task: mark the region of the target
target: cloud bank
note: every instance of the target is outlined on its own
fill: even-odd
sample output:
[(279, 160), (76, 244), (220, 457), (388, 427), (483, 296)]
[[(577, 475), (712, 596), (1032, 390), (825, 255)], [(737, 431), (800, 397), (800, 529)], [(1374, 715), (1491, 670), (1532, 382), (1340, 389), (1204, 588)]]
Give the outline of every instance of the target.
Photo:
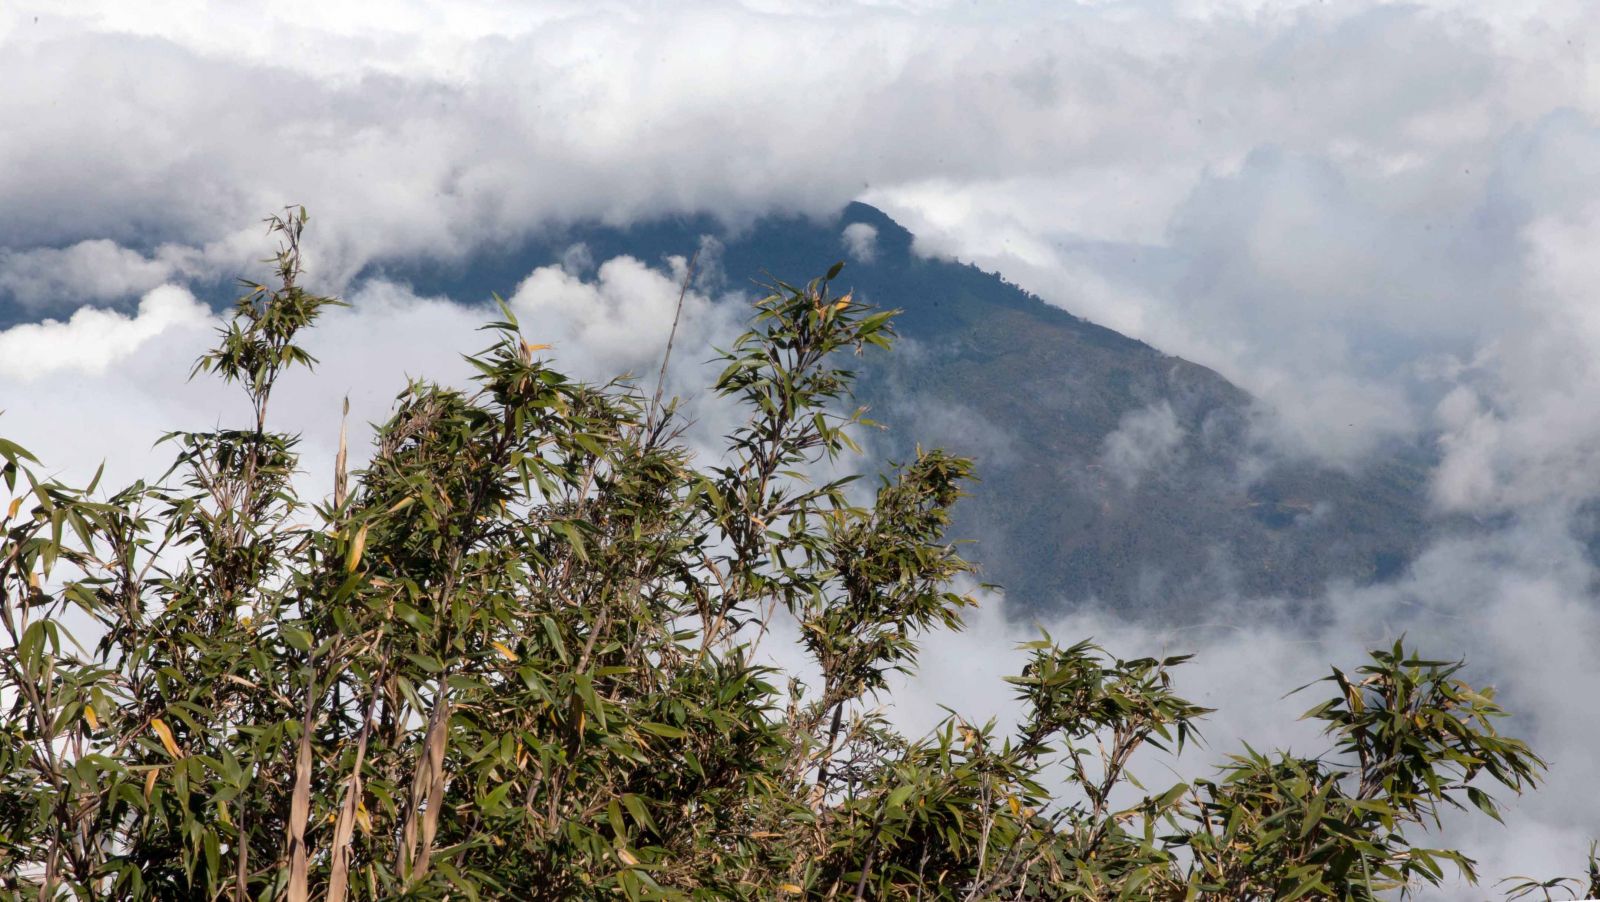
[[(1546, 329), (1564, 308), (1539, 295), (1546, 254), (1584, 245), (1596, 196), (1595, 132), (1600, 103), (1583, 51), (1600, 33), (1600, 14), (1580, 0), (1490, 6), (1445, 0), (1422, 3), (1029, 3), (975, 8), (936, 2), (495, 4), (259, 5), (201, 16), (184, 0), (146, 5), (13, 3), (0, 13), (0, 114), (19, 127), (0, 153), (0, 299), (14, 320), (66, 315), (83, 304), (126, 304), (167, 280), (229, 280), (257, 254), (259, 218), (286, 203), (308, 203), (320, 223), (311, 276), (337, 292), (374, 259), (457, 258), (575, 220), (626, 221), (707, 210), (734, 225), (768, 211), (828, 212), (857, 196), (883, 206), (918, 231), (924, 250), (979, 261), (1078, 313), (1220, 370), (1275, 409), (1265, 431), (1287, 449), (1350, 464), (1392, 439), (1427, 434), (1452, 386), (1434, 379), (1442, 362), (1471, 360), (1508, 332)], [(860, 232), (848, 247), (871, 253)]]

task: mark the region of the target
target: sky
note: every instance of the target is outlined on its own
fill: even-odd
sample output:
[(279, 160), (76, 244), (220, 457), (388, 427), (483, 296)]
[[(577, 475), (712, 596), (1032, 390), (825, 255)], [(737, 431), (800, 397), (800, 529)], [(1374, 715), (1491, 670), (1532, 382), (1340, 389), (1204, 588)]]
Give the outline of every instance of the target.
[[(918, 234), (918, 252), (973, 261), (1073, 312), (1215, 369), (1263, 400), (1263, 429), (1282, 449), (1358, 469), (1395, 438), (1430, 442), (1441, 452), (1429, 486), (1437, 509), (1497, 525), (1478, 537), (1439, 542), (1394, 585), (1328, 589), (1328, 624), (1258, 616), (1274, 599), (1241, 599), (1216, 611), (1215, 626), (1183, 634), (1087, 608), (1050, 627), (1058, 636), (1093, 634), (1122, 654), (1196, 650), (1188, 681), (1202, 701), (1245, 695), (1214, 718), (1213, 741), (1316, 742), (1289, 722), (1305, 705), (1276, 695), (1404, 631), (1500, 684), (1518, 726), (1553, 763), (1548, 790), (1515, 806), (1504, 829), (1463, 828), (1490, 875), (1575, 873), (1600, 819), (1584, 802), (1600, 780), (1600, 725), (1566, 707), (1600, 690), (1598, 576), (1571, 528), (1600, 490), (1600, 256), (1600, 71), (1589, 45), (1600, 37), (1600, 10), (1588, 2), (1015, 2), (547, 2), (16, 2), (0, 13), (0, 313), (0, 430), (67, 474), (114, 456), (130, 478), (160, 462), (148, 441), (168, 428), (203, 427), (240, 414), (226, 390), (183, 379), (217, 322), (196, 287), (253, 271), (266, 248), (261, 217), (292, 202), (310, 207), (309, 267), (314, 286), (352, 300), (314, 335), (320, 376), (288, 385), (273, 416), (305, 436), (309, 461), (331, 456), (341, 396), (351, 395), (354, 422), (379, 419), (408, 374), (457, 379), (483, 310), (355, 276), (373, 259), (455, 259), (578, 220), (622, 224), (670, 213), (709, 212), (732, 227), (773, 211), (826, 216), (854, 199), (877, 205)], [(528, 274), (511, 303), (568, 368), (594, 378), (650, 367), (670, 325), (682, 263), (620, 259), (556, 264)], [(937, 697), (990, 705), (997, 691), (971, 688), (1011, 666), (1008, 644), (1028, 637), (996, 600), (965, 635), (934, 640), (941, 663), (896, 694), (899, 714), (915, 722)], [(737, 329), (737, 316), (708, 288), (690, 293), (686, 335), (706, 346)], [(1138, 464), (1165, 422), (1156, 408), (1108, 456)], [(840, 236), (846, 252), (869, 256), (873, 237), (858, 229)], [(688, 369), (674, 372), (674, 390), (695, 384)]]

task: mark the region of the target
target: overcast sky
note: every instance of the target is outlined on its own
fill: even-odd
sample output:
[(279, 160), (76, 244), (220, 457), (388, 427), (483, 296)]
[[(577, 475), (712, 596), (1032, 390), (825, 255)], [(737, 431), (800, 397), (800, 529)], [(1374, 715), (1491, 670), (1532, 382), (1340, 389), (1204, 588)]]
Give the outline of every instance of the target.
[[(733, 224), (773, 211), (829, 214), (854, 198), (877, 204), (918, 234), (920, 252), (976, 261), (1069, 310), (1215, 368), (1264, 400), (1282, 447), (1357, 468), (1390, 436), (1437, 441), (1444, 457), (1431, 482), (1437, 507), (1509, 524), (1485, 539), (1433, 548), (1396, 587), (1329, 590), (1335, 625), (1267, 627), (1238, 611), (1219, 611), (1216, 634), (1164, 637), (1158, 627), (1085, 611), (1063, 629), (1100, 632), (1143, 654), (1141, 642), (1198, 648), (1196, 692), (1282, 685), (1399, 630), (1444, 622), (1427, 640), (1469, 654), (1528, 714), (1519, 724), (1556, 763), (1550, 792), (1517, 807), (1509, 830), (1476, 837), (1492, 874), (1574, 872), (1600, 818), (1585, 802), (1600, 783), (1600, 726), (1559, 706), (1600, 692), (1595, 572), (1568, 528), (1582, 502), (1600, 493), (1600, 169), (1600, 9), (1590, 2), (1014, 2), (353, 2), (10, 2), (0, 10), (0, 304), (18, 325), (0, 335), (0, 431), (69, 470), (147, 443), (162, 430), (226, 418), (225, 394), (181, 379), (216, 322), (189, 286), (247, 272), (264, 249), (260, 218), (288, 202), (312, 208), (311, 267), (321, 286), (356, 301), (317, 336), (327, 379), (288, 392), (281, 414), (317, 454), (331, 446), (339, 393), (375, 420), (407, 374), (453, 375), (481, 313), (352, 276), (374, 257), (452, 257), (577, 219), (624, 223), (668, 212), (707, 211)], [(568, 366), (594, 376), (640, 365), (670, 321), (676, 274), (653, 262), (618, 260), (532, 273), (514, 302), (546, 326)], [(950, 673), (991, 672), (1014, 628), (989, 619), (940, 651), (960, 664), (917, 685), (959, 694)], [(1261, 736), (1271, 716), (1305, 707), (1263, 696), (1213, 729)], [(701, 341), (734, 327), (713, 299), (695, 295), (689, 315)]]

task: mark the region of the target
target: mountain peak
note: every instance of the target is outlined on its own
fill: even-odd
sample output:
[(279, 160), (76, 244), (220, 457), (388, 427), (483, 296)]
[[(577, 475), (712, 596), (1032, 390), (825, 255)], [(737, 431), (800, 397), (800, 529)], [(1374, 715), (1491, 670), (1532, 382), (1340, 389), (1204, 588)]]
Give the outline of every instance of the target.
[(384, 270), (423, 291), (471, 301), (510, 291), (534, 268), (557, 262), (572, 244), (584, 243), (595, 261), (625, 254), (651, 262), (692, 252), (707, 233), (719, 238), (719, 265), (731, 289), (774, 277), (800, 284), (842, 259), (850, 261), (839, 281), (871, 304), (904, 310), (896, 324), (908, 347), (866, 365), (856, 394), (888, 428), (877, 441), (903, 460), (918, 445), (939, 445), (976, 458), (981, 481), (957, 511), (953, 536), (977, 541), (965, 552), (984, 567), (984, 577), (1007, 588), (1013, 611), (1041, 610), (1089, 600), (1182, 616), (1207, 600), (1234, 596), (1314, 597), (1333, 579), (1363, 581), (1387, 578), (1420, 549), (1425, 537), (1425, 468), (1405, 461), (1376, 465), (1361, 477), (1301, 461), (1263, 461), (1251, 441), (1252, 399), (1220, 375), (1048, 304), (994, 273), (949, 260), (916, 256), (912, 233), (876, 207), (852, 202), (830, 220), (770, 215), (734, 232), (707, 216), (677, 217), (620, 228), (592, 225), (569, 227), (453, 265), (403, 265)]

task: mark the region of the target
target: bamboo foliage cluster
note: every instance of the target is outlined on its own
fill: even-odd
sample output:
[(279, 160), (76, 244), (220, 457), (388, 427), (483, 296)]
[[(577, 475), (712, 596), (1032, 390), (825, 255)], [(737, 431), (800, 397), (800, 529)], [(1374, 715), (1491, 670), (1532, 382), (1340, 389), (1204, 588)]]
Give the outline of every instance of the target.
[[(1325, 722), (1334, 747), (1319, 759), (1249, 753), (1230, 759), (1214, 780), (1146, 789), (1128, 771), (1142, 750), (1182, 751), (1206, 711), (1174, 693), (1171, 673), (1185, 658), (1115, 660), (1090, 643), (1030, 642), (1028, 667), (1011, 681), (1027, 715), (1014, 734), (952, 715), (928, 737), (903, 737), (866, 703), (916, 661), (920, 634), (957, 627), (972, 598), (953, 587), (971, 569), (943, 535), (972, 463), (934, 450), (886, 470), (868, 504), (853, 504), (845, 480), (809, 482), (816, 463), (855, 451), (845, 353), (890, 346), (892, 317), (831, 291), (840, 267), (802, 287), (779, 283), (755, 305), (750, 329), (728, 350), (714, 390), (741, 403), (747, 415), (710, 466), (684, 450), (677, 411), (629, 383), (583, 385), (549, 368), (503, 306), (470, 391), (417, 381), (402, 391), (363, 471), (347, 473), (342, 439), (333, 496), (312, 504), (295, 494), (296, 439), (268, 428), (272, 388), (286, 369), (315, 363), (297, 342), (331, 301), (299, 287), (303, 210), (269, 221), (280, 241), (275, 286), (253, 284), (197, 370), (240, 385), (250, 408), (245, 428), (170, 435), (176, 463), (164, 477), (111, 492), (46, 480), (24, 448), (0, 439), (9, 502), (0, 547), (0, 732), (0, 884), (11, 898), (206, 899), (498, 898), (761, 899), (1368, 898), (1446, 879), (1446, 863), (1472, 873), (1464, 854), (1413, 846), (1410, 835), (1462, 800), (1496, 817), (1487, 783), (1521, 792), (1542, 766), (1526, 745), (1495, 732), (1493, 695), (1462, 684), (1453, 665), (1384, 650), (1307, 715)], [(792, 618), (818, 676), (808, 685), (759, 663), (754, 647), (774, 617)]]

